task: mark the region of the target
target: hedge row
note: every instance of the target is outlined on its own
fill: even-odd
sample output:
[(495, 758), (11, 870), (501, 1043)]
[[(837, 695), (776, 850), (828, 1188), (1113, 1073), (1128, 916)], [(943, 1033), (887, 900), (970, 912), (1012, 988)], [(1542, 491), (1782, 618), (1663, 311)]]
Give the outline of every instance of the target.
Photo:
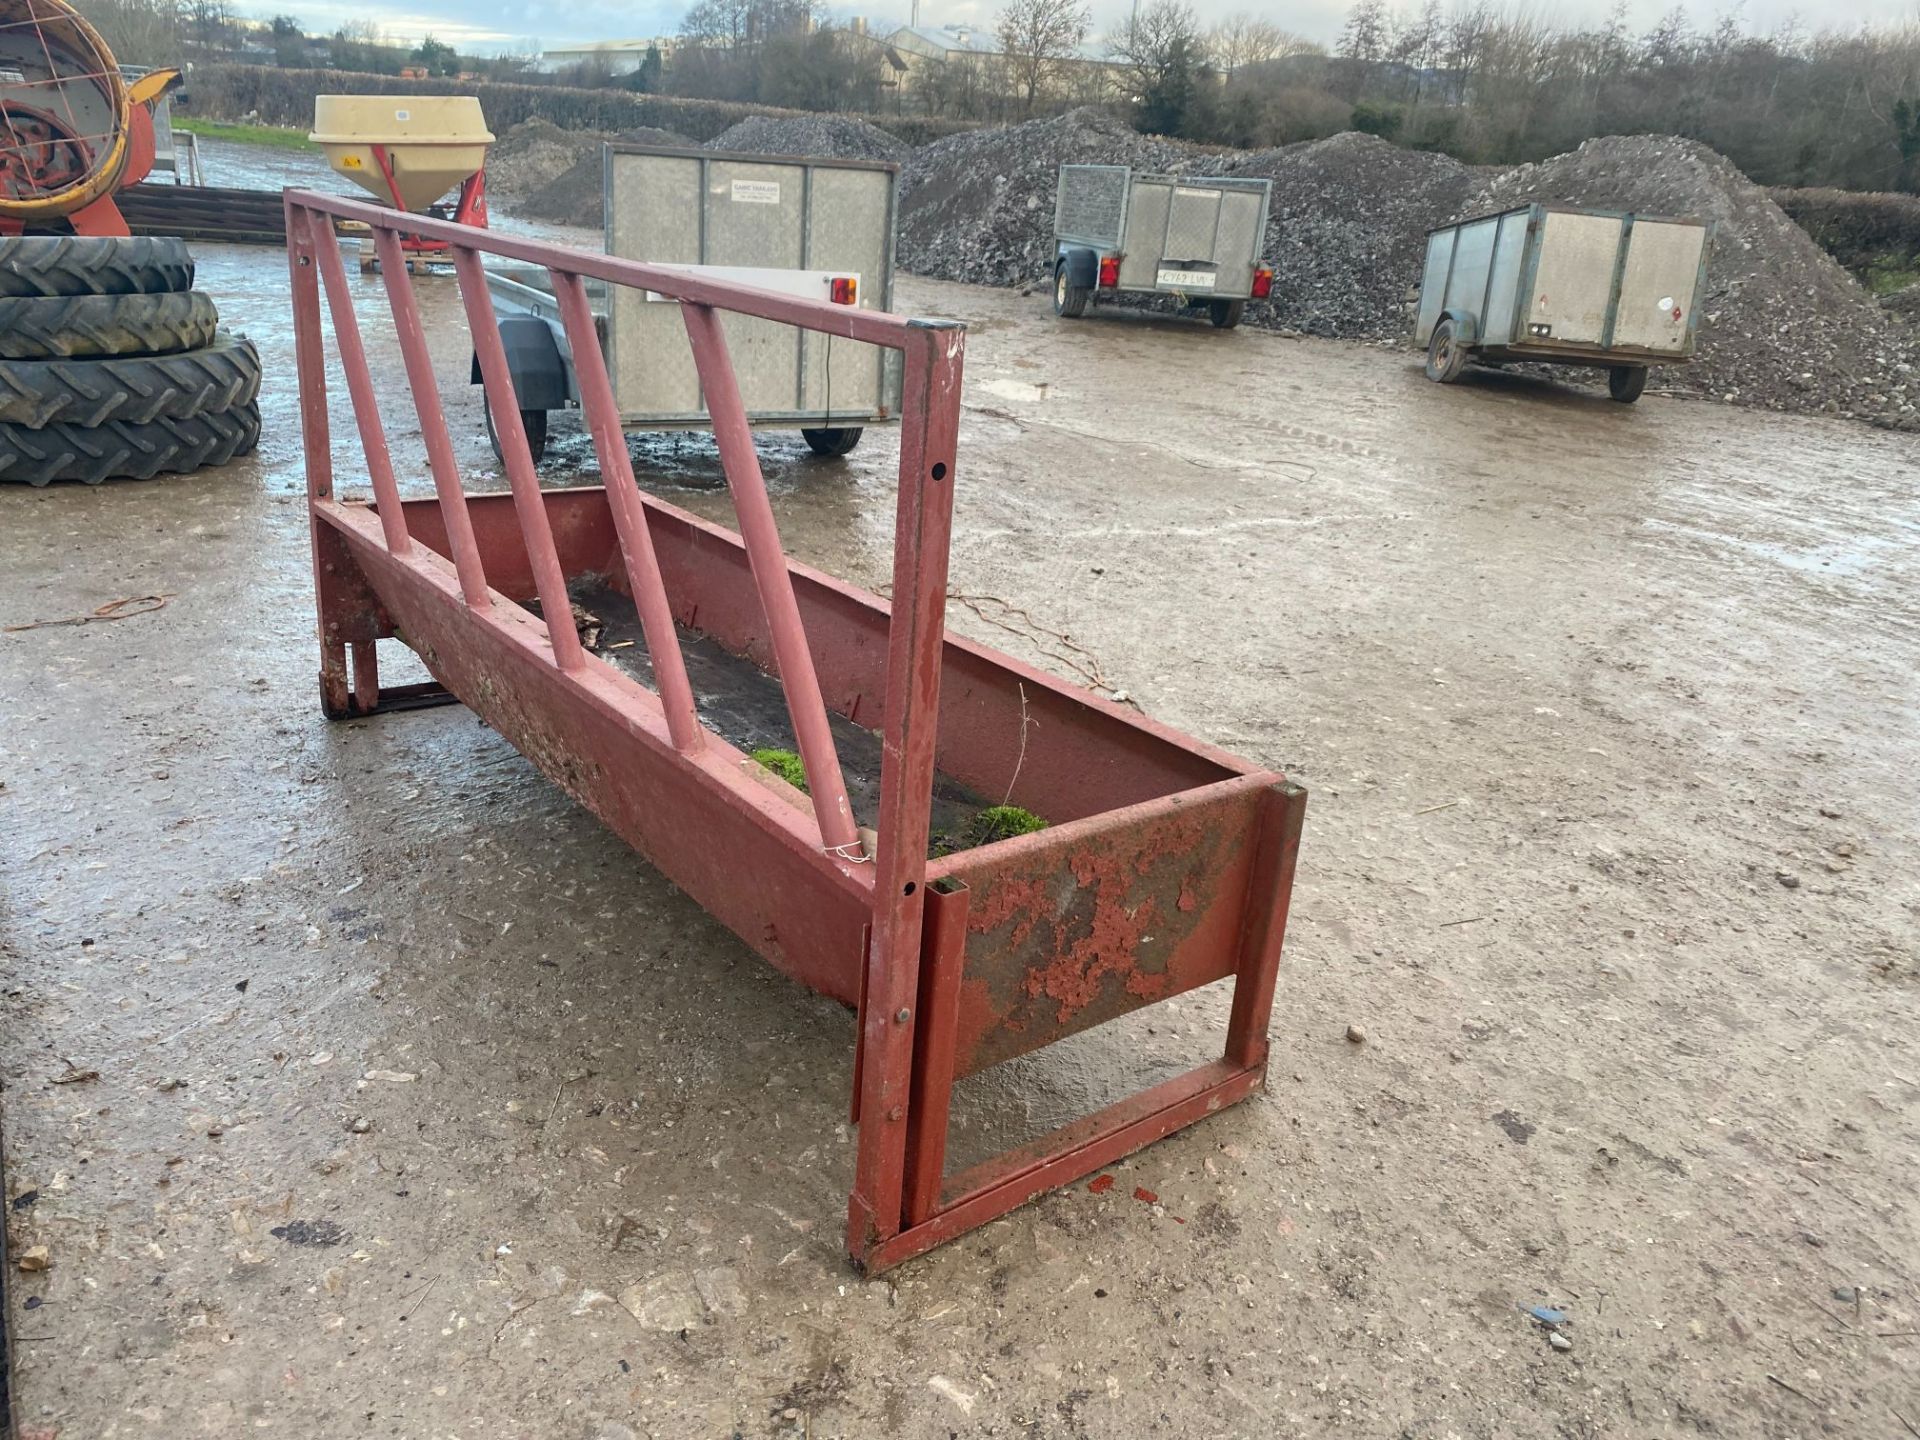
[[(569, 130), (621, 131), (645, 126), (671, 130), (704, 143), (741, 120), (756, 115), (789, 116), (807, 113), (747, 104), (647, 95), (615, 90), (433, 79), (409, 79), (358, 73), (231, 64), (207, 64), (195, 66), (189, 87), (191, 113), (224, 120), (256, 119), (257, 123), (309, 127), (317, 94), (476, 95), (495, 135), (536, 116)], [(915, 146), (976, 126), (969, 123), (923, 117), (859, 116)]]
[(1875, 264), (1892, 261), (1911, 265), (1920, 259), (1920, 198), (1909, 194), (1856, 192), (1819, 188), (1777, 188), (1770, 192), (1778, 205), (1844, 266), (1857, 271)]

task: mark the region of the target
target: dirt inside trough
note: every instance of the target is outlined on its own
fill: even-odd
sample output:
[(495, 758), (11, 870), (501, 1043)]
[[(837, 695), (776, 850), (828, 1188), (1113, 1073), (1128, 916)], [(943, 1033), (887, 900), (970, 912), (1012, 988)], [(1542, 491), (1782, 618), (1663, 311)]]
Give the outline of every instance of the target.
[[(799, 753), (781, 681), (699, 630), (675, 626), (700, 721), (745, 755), (764, 748)], [(644, 632), (631, 598), (602, 577), (584, 577), (569, 584), (570, 600), (592, 618), (593, 652), (656, 693), (658, 688)], [(830, 710), (829, 722), (856, 824), (874, 828), (879, 813), (882, 742), (878, 733)], [(929, 849), (966, 849), (970, 821), (994, 801), (980, 797), (949, 776), (937, 772), (930, 816)], [(536, 600), (527, 607), (538, 615), (542, 609)]]

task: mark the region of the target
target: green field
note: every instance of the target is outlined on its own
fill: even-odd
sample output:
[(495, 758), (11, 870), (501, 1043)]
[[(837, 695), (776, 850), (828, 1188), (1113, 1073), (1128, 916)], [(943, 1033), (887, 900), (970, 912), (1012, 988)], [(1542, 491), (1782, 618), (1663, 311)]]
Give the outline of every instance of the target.
[(196, 118), (189, 122), (175, 124), (175, 129), (196, 134), (202, 138), (224, 140), (294, 149), (304, 149), (310, 146), (306, 130), (277, 126), (212, 121)]

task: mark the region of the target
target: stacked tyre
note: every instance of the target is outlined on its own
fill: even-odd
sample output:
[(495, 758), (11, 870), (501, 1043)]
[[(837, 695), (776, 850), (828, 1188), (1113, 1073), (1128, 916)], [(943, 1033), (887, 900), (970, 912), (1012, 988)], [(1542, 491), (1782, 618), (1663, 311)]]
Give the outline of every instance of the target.
[(259, 434), (260, 358), (251, 342), (219, 328), (213, 299), (192, 287), (194, 264), (184, 242), (175, 238), (61, 237), (0, 237), (0, 481), (42, 486), (58, 480), (96, 484), (112, 478), (146, 479), (223, 463), (253, 450)]

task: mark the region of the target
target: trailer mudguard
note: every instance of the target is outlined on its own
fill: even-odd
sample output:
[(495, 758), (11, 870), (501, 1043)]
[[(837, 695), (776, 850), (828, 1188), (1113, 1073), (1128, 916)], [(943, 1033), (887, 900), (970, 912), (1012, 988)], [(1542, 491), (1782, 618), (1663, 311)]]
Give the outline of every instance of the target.
[[(498, 322), (515, 396), (522, 411), (544, 411), (564, 408), (569, 402), (565, 367), (549, 323), (536, 315), (501, 316)], [(470, 384), (484, 383), (477, 354), (470, 361)]]
[(1091, 290), (1097, 287), (1099, 255), (1093, 249), (1079, 246), (1068, 246), (1061, 249), (1061, 261), (1065, 264), (1068, 282), (1072, 286)]
[(1467, 346), (1474, 346), (1480, 342), (1478, 316), (1473, 312), (1457, 307), (1444, 309), (1437, 320), (1449, 320), (1453, 322), (1457, 342)]

